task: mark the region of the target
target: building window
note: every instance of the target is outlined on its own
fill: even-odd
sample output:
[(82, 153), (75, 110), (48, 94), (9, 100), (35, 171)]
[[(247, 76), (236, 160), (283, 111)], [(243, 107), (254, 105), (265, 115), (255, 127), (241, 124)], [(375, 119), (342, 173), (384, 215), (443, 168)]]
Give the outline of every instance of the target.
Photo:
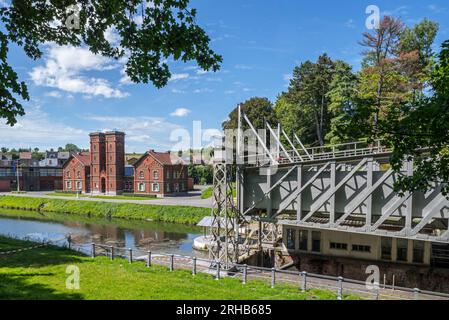
[(287, 249), (295, 250), (295, 230), (293, 229), (287, 229)]
[(346, 243), (342, 243), (330, 242), (330, 249), (339, 250), (347, 250), (348, 247)]
[(352, 251), (361, 252), (363, 252), (367, 253), (371, 252), (371, 247), (367, 245), (361, 245), (353, 244), (352, 247)]
[(159, 183), (153, 183), (152, 186), (152, 192), (160, 192), (160, 188)]
[(170, 172), (167, 168), (166, 174), (166, 178), (169, 179), (170, 179)]
[(401, 261), (405, 262), (409, 260), (407, 258), (408, 246), (408, 240), (406, 239), (398, 239), (397, 242), (397, 261)]
[(140, 171), (139, 175), (140, 179), (143, 179), (144, 177), (144, 171)]
[(420, 241), (414, 241), (413, 244), (413, 262), (416, 263), (423, 263), (424, 261), (424, 242)]
[(81, 178), (81, 174), (80, 171), (77, 171), (77, 178)]
[(70, 171), (67, 171), (66, 173), (66, 177), (69, 178), (70, 178)]
[(392, 239), (390, 238), (381, 238), (381, 259), (386, 260), (391, 260), (392, 248)]
[(77, 183), (77, 190), (82, 190), (82, 183), (83, 182), (79, 181)]
[(171, 192), (170, 189), (170, 184), (168, 183), (166, 183), (166, 192)]
[(153, 176), (154, 180), (158, 180), (159, 179), (158, 172), (159, 171), (155, 170), (153, 172)]
[(306, 251), (308, 250), (308, 231), (306, 230), (299, 230), (299, 250)]
[(312, 252), (317, 252), (317, 253), (321, 252), (321, 232), (317, 231), (312, 231)]
[(72, 189), (72, 185), (71, 181), (67, 181), (66, 184), (67, 189)]
[(138, 186), (138, 191), (140, 192), (144, 192), (146, 191), (145, 184), (146, 183), (139, 183)]

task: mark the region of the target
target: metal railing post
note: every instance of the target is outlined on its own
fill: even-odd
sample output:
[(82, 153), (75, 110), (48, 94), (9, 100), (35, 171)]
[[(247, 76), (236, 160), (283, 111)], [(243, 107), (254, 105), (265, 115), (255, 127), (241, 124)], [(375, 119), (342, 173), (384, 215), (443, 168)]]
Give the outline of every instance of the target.
[(174, 269), (174, 256), (172, 253), (170, 256), (170, 271), (173, 271)]
[(341, 277), (338, 277), (338, 285), (337, 298), (338, 300), (342, 300), (343, 283), (343, 277), (339, 276)]
[(219, 260), (216, 265), (216, 280), (220, 280), (220, 274), (221, 264)]
[(130, 248), (128, 249), (129, 253), (129, 263), (132, 263), (133, 261), (133, 257), (132, 248)]
[(148, 268), (151, 267), (151, 258), (152, 254), (151, 251), (148, 251), (147, 254), (147, 266)]
[(378, 288), (375, 288), (375, 293), (374, 298), (375, 300), (379, 300), (380, 296), (380, 287), (376, 287)]
[(197, 267), (197, 259), (198, 258), (194, 257), (192, 263), (193, 264), (192, 267), (192, 275), (196, 275), (197, 271), (196, 269)]
[(414, 295), (414, 300), (420, 300), (420, 294), (421, 290), (419, 288), (415, 288), (413, 289)]
[(245, 284), (247, 283), (247, 264), (244, 264), (243, 267), (243, 276), (242, 283)]
[(95, 258), (96, 256), (95, 243), (92, 243), (92, 250), (91, 254), (92, 258)]
[(113, 260), (114, 260), (114, 247), (112, 246), (110, 246), (110, 251), (111, 249), (110, 255), (110, 259)]
[(277, 269), (273, 268), (271, 270), (271, 288), (274, 288), (275, 287), (276, 277), (276, 270)]
[(301, 292), (306, 292), (307, 288), (307, 272), (303, 271), (304, 272), (301, 272), (302, 281), (301, 282)]

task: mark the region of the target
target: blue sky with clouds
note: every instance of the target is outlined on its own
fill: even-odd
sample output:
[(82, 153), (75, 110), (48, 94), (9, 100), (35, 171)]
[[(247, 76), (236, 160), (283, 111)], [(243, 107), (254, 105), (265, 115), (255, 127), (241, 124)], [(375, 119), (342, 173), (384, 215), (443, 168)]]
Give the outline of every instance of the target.
[[(230, 111), (240, 102), (254, 96), (267, 97), (273, 101), (279, 93), (286, 89), (291, 72), (296, 65), (308, 59), (316, 59), (319, 54), (326, 52), (334, 59), (343, 59), (352, 64), (357, 71), (360, 66), (362, 48), (358, 44), (365, 29), (366, 7), (372, 4), (379, 6), (383, 14), (390, 14), (401, 17), (407, 25), (412, 25), (426, 17), (441, 23), (436, 46), (449, 37), (449, 2), (441, 0), (423, 1), (353, 1), (233, 0), (193, 0), (190, 4), (198, 9), (198, 22), (210, 34), (212, 48), (224, 58), (221, 71), (216, 73), (201, 72), (194, 63), (186, 64), (169, 61), (173, 75), (168, 87), (157, 89), (151, 85), (130, 84), (123, 73), (123, 63), (94, 56), (85, 49), (46, 45), (44, 58), (33, 62), (25, 56), (19, 48), (13, 48), (10, 53), (10, 60), (22, 79), (28, 83), (32, 99), (24, 105), (28, 114), (20, 119), (13, 129), (0, 122), (0, 146), (23, 147), (56, 148), (69, 142), (88, 148), (88, 133), (97, 130), (119, 129), (127, 132), (127, 152), (141, 152), (149, 149), (168, 150), (179, 144), (179, 137), (189, 131), (193, 142), (193, 121), (201, 121), (201, 128), (210, 134), (218, 130)], [(189, 144), (189, 140), (183, 140), (183, 145)], [(197, 137), (195, 146), (200, 143)]]

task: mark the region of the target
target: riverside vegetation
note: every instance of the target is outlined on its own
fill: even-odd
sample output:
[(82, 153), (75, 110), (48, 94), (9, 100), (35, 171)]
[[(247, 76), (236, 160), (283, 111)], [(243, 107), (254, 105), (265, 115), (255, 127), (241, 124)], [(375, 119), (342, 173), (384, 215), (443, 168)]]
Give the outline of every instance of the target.
[(210, 209), (184, 206), (166, 206), (146, 204), (120, 203), (112, 203), (97, 201), (69, 200), (61, 199), (34, 198), (28, 197), (0, 196), (0, 208), (26, 210), (30, 211), (59, 213), (74, 214), (92, 217), (111, 218), (137, 219), (194, 225), (198, 223), (201, 219), (210, 214)]

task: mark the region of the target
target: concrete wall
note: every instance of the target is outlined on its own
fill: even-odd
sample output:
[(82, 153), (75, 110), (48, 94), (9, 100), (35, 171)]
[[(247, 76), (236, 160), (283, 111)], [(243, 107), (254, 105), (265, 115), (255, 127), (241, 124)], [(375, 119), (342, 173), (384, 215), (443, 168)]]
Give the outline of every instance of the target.
[[(312, 253), (312, 232), (317, 231), (321, 233), (321, 252), (315, 254), (326, 256), (342, 257), (365, 260), (377, 261), (381, 261), (381, 241), (382, 237), (378, 236), (360, 234), (345, 232), (297, 227), (287, 226), (283, 225), (283, 242), (287, 248), (287, 229), (293, 230), (295, 234), (295, 249), (289, 249), (292, 253), (299, 252), (299, 231), (302, 230), (308, 232), (308, 248), (306, 252)], [(418, 263), (418, 265), (430, 265), (431, 251), (431, 242), (421, 242), (424, 246), (424, 256), (423, 263)], [(401, 263), (413, 264), (413, 252), (414, 240), (409, 239), (407, 245), (407, 261)], [(391, 260), (383, 260), (386, 262), (397, 262), (397, 238), (388, 238), (392, 240)], [(352, 245), (359, 245), (370, 246), (370, 252), (361, 252), (352, 250)], [(346, 250), (338, 249), (333, 249), (329, 246), (331, 242), (348, 245)]]

